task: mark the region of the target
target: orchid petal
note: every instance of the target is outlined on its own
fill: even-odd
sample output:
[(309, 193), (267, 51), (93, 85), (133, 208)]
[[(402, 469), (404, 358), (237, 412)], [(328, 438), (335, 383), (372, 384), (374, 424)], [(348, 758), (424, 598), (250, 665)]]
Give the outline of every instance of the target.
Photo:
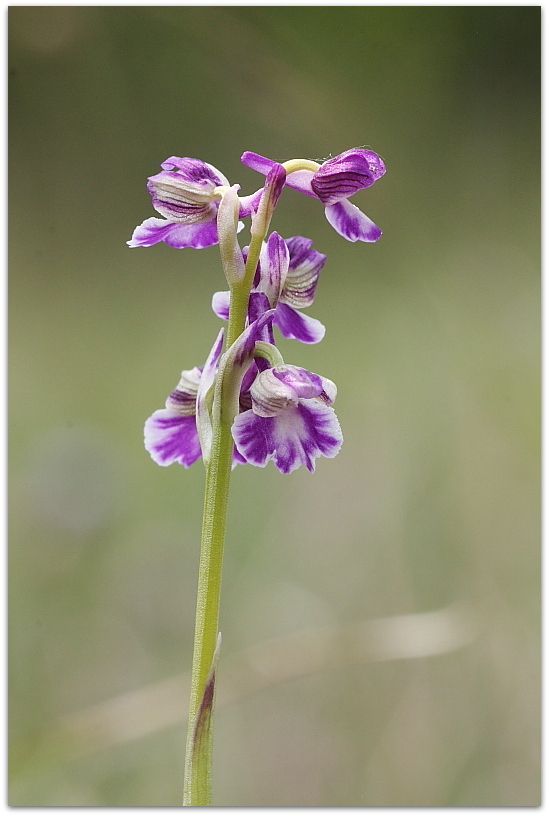
[(205, 224), (198, 224), (184, 225), (151, 216), (135, 229), (131, 239), (127, 243), (130, 247), (145, 246), (150, 246), (162, 241), (175, 248), (191, 247), (199, 249), (218, 243), (217, 230), (215, 220)]
[(237, 448), (250, 464), (263, 468), (271, 458), (281, 473), (290, 473), (303, 463), (311, 473), (315, 468), (315, 458), (322, 455), (328, 458), (334, 457), (340, 449), (343, 439), (340, 426), (333, 409), (315, 400), (301, 400), (297, 406), (286, 410), (274, 417), (259, 417), (250, 410), (240, 414), (235, 418), (232, 428), (232, 432)]
[(373, 242), (378, 240), (382, 233), (381, 229), (354, 205), (347, 201), (346, 199), (335, 204), (327, 206), (325, 210), (326, 217), (328, 221), (337, 232), (349, 241), (354, 242), (358, 240), (366, 242)]
[(275, 315), (273, 322), (279, 329), (282, 335), (289, 339), (296, 339), (304, 343), (314, 344), (319, 342), (323, 339), (326, 330), (323, 324), (318, 320), (307, 315), (302, 314), (292, 307), (284, 303), (279, 302), (276, 308)]
[(263, 243), (260, 254), (260, 275), (256, 290), (265, 293), (272, 309), (276, 306), (285, 283), (289, 264), (289, 252), (286, 243), (277, 232), (273, 232), (269, 237), (267, 243)]
[(267, 175), (270, 169), (279, 163), (251, 151), (247, 151), (242, 154), (241, 159), (243, 164), (265, 175)]
[(158, 465), (167, 466), (176, 462), (187, 468), (201, 456), (201, 450), (198, 435), (195, 416), (184, 416), (168, 409), (161, 409), (154, 412), (145, 422), (144, 433), (145, 448)]
[(224, 320), (228, 320), (230, 303), (230, 291), (224, 291), (222, 292), (216, 292), (212, 298), (212, 309), (216, 316)]
[(248, 196), (239, 197), (239, 204), (240, 208), (239, 213), (239, 217), (247, 217), (256, 211), (262, 196), (263, 188), (261, 188), (254, 193)]
[(326, 260), (326, 256), (312, 249), (312, 240), (296, 236), (286, 240), (287, 245), (290, 255), (289, 269), (281, 296), (281, 301), (295, 308), (304, 308), (309, 306), (313, 303), (314, 295), (320, 272)]
[(385, 173), (385, 166), (383, 160), (373, 151), (362, 148), (353, 148), (324, 162), (315, 173), (312, 182), (312, 190), (325, 205), (330, 205), (347, 198), (359, 190), (370, 186)]
[(223, 174), (216, 168), (212, 165), (201, 160), (187, 157), (180, 157), (172, 156), (167, 159), (160, 165), (164, 171), (170, 171), (177, 170), (176, 177), (198, 189), (203, 188), (209, 189), (213, 186), (229, 186), (229, 182)]
[(253, 357), (256, 342), (263, 339), (262, 333), (264, 328), (273, 321), (274, 314), (274, 310), (270, 310), (265, 312), (257, 319), (248, 326), (231, 346), (226, 353), (226, 365), (240, 367), (247, 366)]

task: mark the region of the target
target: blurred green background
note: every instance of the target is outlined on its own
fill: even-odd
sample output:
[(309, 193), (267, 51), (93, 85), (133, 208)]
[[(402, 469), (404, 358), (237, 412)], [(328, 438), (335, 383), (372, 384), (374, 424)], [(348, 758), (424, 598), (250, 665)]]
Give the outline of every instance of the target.
[(216, 249), (127, 248), (134, 226), (154, 214), (145, 181), (170, 154), (204, 158), (250, 194), (260, 178), (238, 161), (244, 149), (278, 159), (323, 158), (363, 144), (382, 154), (387, 176), (352, 199), (385, 231), (377, 244), (348, 244), (330, 228), (317, 201), (286, 190), (271, 225), (284, 236), (305, 235), (328, 257), (310, 314), (327, 324), (326, 338), (318, 347), (280, 342), (286, 360), (335, 379), (345, 443), (337, 459), (319, 461), (316, 474), (238, 467), (233, 476), (223, 588), (213, 804), (249, 806), (522, 806), (539, 804), (540, 216), (540, 8), (529, 7), (10, 7), (9, 11), (9, 151), (10, 175), (9, 355), (10, 805), (177, 806), (181, 800), (187, 673), (190, 668), (204, 468), (157, 468), (142, 448), (142, 423), (176, 384), (180, 370), (202, 364), (220, 324), (209, 308), (212, 292), (225, 288)]

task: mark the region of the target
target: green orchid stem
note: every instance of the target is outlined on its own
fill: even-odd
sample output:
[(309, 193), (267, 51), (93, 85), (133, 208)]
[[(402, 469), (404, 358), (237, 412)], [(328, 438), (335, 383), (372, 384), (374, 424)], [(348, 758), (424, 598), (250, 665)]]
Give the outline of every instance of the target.
[[(208, 677), (212, 669), (218, 634), (219, 611), (222, 567), (228, 497), (232, 461), (233, 443), (230, 424), (220, 420), (213, 432), (211, 458), (206, 470), (206, 482), (198, 584), (196, 621), (186, 755), (184, 795), (183, 804), (189, 806), (211, 805), (212, 725), (211, 709), (209, 713), (207, 734), (196, 739), (197, 715), (203, 699)], [(213, 692), (209, 706), (213, 709)]]
[[(188, 806), (207, 806), (211, 804), (214, 688), (214, 658), (218, 636), (221, 580), (229, 487), (234, 443), (231, 432), (233, 417), (221, 410), (215, 411), (212, 417), (212, 443), (210, 459), (206, 469), (205, 493), (199, 571), (194, 649), (185, 766), (185, 776), (183, 805)], [(243, 279), (232, 285), (228, 327), (226, 337), (226, 348), (230, 347), (244, 330), (250, 292), (263, 240), (269, 227), (266, 222), (264, 232), (252, 235)], [(223, 394), (216, 394), (217, 406), (223, 405)], [(218, 383), (221, 392), (223, 383)]]

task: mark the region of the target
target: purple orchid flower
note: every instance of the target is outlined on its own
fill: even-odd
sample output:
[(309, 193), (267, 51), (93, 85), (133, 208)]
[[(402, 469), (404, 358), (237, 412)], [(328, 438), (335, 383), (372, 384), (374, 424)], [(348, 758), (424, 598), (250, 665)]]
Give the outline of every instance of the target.
[(250, 390), (252, 408), (237, 415), (232, 426), (232, 433), (237, 449), (247, 462), (258, 467), (264, 467), (271, 459), (280, 472), (289, 473), (304, 464), (311, 473), (315, 468), (315, 459), (319, 456), (333, 458), (340, 450), (343, 439), (340, 426), (334, 410), (330, 405), (335, 399), (337, 389), (331, 381), (304, 369), (289, 365), (282, 365), (259, 372)]
[(191, 370), (182, 372), (180, 382), (167, 399), (165, 408), (156, 411), (145, 421), (144, 436), (145, 447), (157, 465), (166, 466), (176, 462), (187, 468), (201, 456), (201, 449), (196, 422), (196, 399), (202, 368), (195, 367)]
[[(312, 248), (312, 240), (297, 235), (285, 240), (274, 231), (269, 238), (268, 242), (263, 244), (251, 294), (248, 314), (250, 323), (259, 316), (259, 309), (275, 309), (273, 324), (277, 325), (283, 336), (292, 339), (297, 339), (305, 343), (318, 343), (324, 337), (325, 328), (321, 322), (298, 311), (312, 304), (320, 272), (326, 260), (326, 256)], [(226, 320), (229, 314), (230, 292), (217, 292), (212, 298), (212, 307), (215, 314), (219, 317)], [(266, 297), (262, 300), (256, 296), (262, 292)]]
[[(162, 467), (177, 463), (189, 468), (202, 454), (207, 461), (210, 453), (212, 428), (209, 413), (213, 396), (211, 390), (216, 376), (221, 355), (224, 332), (223, 328), (219, 333), (203, 368), (197, 367), (182, 372), (179, 383), (166, 400), (165, 408), (157, 410), (146, 420), (144, 430), (144, 444), (152, 459)], [(260, 339), (270, 339), (264, 334), (273, 317), (273, 312), (264, 310), (258, 319), (245, 330), (233, 346), (232, 362), (234, 366), (241, 369), (240, 410), (247, 410), (251, 404), (249, 390), (259, 370), (253, 359), (255, 342)], [(235, 447), (233, 454), (233, 464), (246, 462)]]
[(185, 467), (189, 467), (201, 456), (202, 452), (197, 423), (197, 415), (206, 393), (213, 382), (221, 352), (224, 333), (221, 329), (204, 366), (183, 371), (179, 383), (166, 400), (165, 407), (154, 412), (145, 422), (144, 435), (145, 448), (158, 465), (167, 466), (177, 462)]
[[(370, 186), (386, 172), (383, 160), (373, 151), (363, 148), (353, 148), (321, 164), (316, 171), (305, 169), (287, 173), (286, 185), (319, 199), (325, 206), (326, 218), (338, 233), (351, 242), (359, 241), (372, 242), (377, 240), (383, 232), (370, 219), (348, 200), (351, 195), (359, 190)], [(245, 152), (240, 159), (245, 165), (265, 175), (272, 166), (279, 163), (252, 152)]]
[[(197, 159), (172, 156), (161, 164), (162, 172), (148, 178), (147, 189), (151, 195), (153, 207), (165, 218), (148, 218), (134, 230), (131, 240), (127, 242), (130, 247), (149, 246), (162, 241), (175, 248), (192, 247), (198, 249), (218, 243), (218, 236), (216, 220), (219, 203), (224, 193), (230, 186), (225, 176), (212, 165)], [(261, 194), (261, 189), (250, 196), (239, 198), (239, 217), (249, 216), (258, 205)], [(239, 221), (238, 232), (244, 227), (243, 223)]]

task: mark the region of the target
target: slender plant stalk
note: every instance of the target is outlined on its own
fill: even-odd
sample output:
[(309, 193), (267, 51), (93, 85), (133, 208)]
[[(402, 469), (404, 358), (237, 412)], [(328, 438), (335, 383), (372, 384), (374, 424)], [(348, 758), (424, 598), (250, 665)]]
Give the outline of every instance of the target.
[[(218, 641), (220, 593), (227, 509), (234, 442), (231, 434), (232, 416), (227, 416), (222, 409), (213, 419), (211, 458), (206, 469), (205, 492), (197, 597), (195, 636), (186, 752), (184, 794), (183, 804), (189, 806), (206, 806), (211, 804), (211, 773), (213, 740), (212, 715), (215, 674), (214, 658)], [(243, 280), (231, 288), (231, 298), (226, 343), (226, 349), (238, 338), (244, 329), (249, 295), (266, 228), (264, 233), (252, 236)], [(224, 404), (220, 393), (220, 405)]]
[[(234, 418), (224, 398), (224, 378), (220, 377), (216, 386), (215, 400), (219, 409), (212, 412), (212, 443), (210, 459), (206, 469), (205, 494), (198, 583), (195, 634), (185, 766), (184, 798), (183, 804), (189, 806), (206, 806), (211, 804), (213, 731), (213, 710), (215, 690), (215, 666), (219, 644), (219, 612), (223, 554), (230, 478), (232, 467), (233, 441), (231, 429)], [(235, 270), (225, 269), (231, 292), (228, 325), (226, 336), (225, 349), (229, 348), (244, 331), (250, 293), (263, 242), (268, 231), (273, 210), (280, 191), (274, 193), (268, 179), (252, 224), (249, 249), (243, 276), (240, 280), (230, 273)], [(290, 171), (302, 169), (317, 169), (317, 163), (299, 160), (287, 163)], [(222, 249), (222, 261), (230, 265), (231, 252)]]

